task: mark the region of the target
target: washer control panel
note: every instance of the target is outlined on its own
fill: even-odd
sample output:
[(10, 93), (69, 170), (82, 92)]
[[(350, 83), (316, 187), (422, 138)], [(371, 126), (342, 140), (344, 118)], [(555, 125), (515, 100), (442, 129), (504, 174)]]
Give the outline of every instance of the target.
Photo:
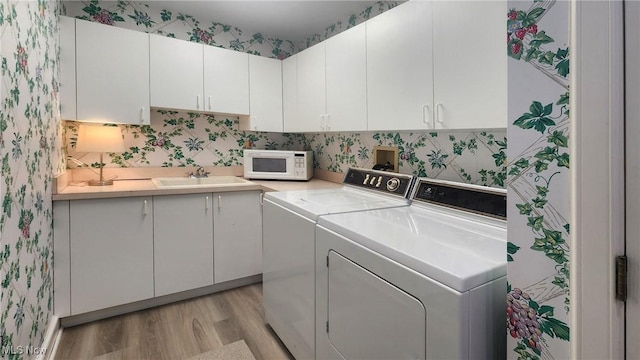
[(362, 169), (354, 168), (350, 168), (345, 176), (343, 180), (343, 184), (347, 184), (362, 188), (365, 188), (385, 193), (389, 193), (401, 196), (405, 198), (409, 197), (412, 184), (414, 180), (414, 176), (383, 171)]

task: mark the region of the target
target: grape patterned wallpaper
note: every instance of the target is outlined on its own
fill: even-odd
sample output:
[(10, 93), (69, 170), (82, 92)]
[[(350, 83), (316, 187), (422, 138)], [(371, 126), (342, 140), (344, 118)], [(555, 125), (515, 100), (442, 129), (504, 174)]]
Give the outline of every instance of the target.
[(569, 1), (535, 1), (510, 1), (507, 16), (507, 40), (509, 95), (509, 126), (508, 173), (506, 183), (508, 194), (508, 287), (506, 310), (509, 359), (570, 359), (570, 345), (569, 258), (570, 215), (569, 206), (570, 195), (569, 114)]
[(53, 239), (52, 228), (51, 175), (63, 171), (64, 165), (58, 150), (62, 144), (59, 140), (60, 126), (57, 92), (58, 60), (58, 1), (42, 1), (0, 0), (0, 107), (0, 155), (2, 178), (0, 182), (0, 197), (2, 201), (0, 220), (0, 338), (1, 359), (31, 358), (26, 353), (27, 346), (40, 347), (53, 313)]
[[(374, 145), (387, 145), (398, 146), (400, 153), (400, 172), (485, 185), (503, 187), (506, 176), (506, 130), (426, 133), (428, 132), (413, 132), (301, 134), (280, 134), (237, 131), (237, 118), (155, 110), (152, 114), (151, 126), (122, 126), (128, 151), (123, 154), (112, 154), (107, 166), (133, 167), (144, 166), (219, 166), (242, 165), (242, 149), (247, 148), (292, 149), (309, 149), (314, 151), (315, 168), (339, 172), (346, 170), (349, 166), (373, 167), (372, 151)], [(174, 13), (161, 8), (154, 8), (132, 1), (94, 1), (64, 1), (67, 16), (133, 29), (270, 57), (282, 59), (362, 22), (397, 5), (397, 2), (380, 2), (327, 27), (323, 34), (317, 34), (298, 44), (258, 33), (248, 34), (233, 26), (220, 23), (203, 21), (187, 14)], [(79, 154), (74, 151), (76, 125), (68, 121), (66, 127), (67, 152), (71, 155), (90, 165), (97, 165), (97, 154)]]

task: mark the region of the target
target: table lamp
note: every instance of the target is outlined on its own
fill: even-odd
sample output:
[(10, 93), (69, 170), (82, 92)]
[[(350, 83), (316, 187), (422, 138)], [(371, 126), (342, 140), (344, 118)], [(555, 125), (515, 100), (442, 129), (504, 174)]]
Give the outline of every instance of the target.
[(114, 180), (104, 180), (103, 175), (103, 154), (106, 152), (125, 152), (125, 148), (121, 130), (118, 126), (108, 126), (80, 124), (78, 128), (78, 133), (76, 145), (76, 151), (81, 152), (100, 152), (100, 180), (89, 180), (88, 185), (95, 186), (112, 185)]

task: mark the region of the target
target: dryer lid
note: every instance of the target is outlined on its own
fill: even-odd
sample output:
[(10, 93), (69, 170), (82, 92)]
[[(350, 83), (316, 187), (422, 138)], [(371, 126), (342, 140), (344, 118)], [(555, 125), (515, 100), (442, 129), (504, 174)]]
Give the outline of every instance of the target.
[(506, 275), (507, 238), (506, 227), (476, 221), (472, 218), (466, 218), (441, 212), (423, 207), (409, 206), (411, 207), (393, 208), (324, 216), (319, 219), (318, 224), (399, 263), (460, 292), (464, 292), (488, 282)]

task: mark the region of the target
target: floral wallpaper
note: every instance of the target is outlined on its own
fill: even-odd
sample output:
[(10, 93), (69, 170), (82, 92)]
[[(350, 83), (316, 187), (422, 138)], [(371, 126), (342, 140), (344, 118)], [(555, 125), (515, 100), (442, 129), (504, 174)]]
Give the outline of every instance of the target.
[(31, 358), (26, 352), (27, 346), (40, 347), (51, 318), (53, 307), (52, 260), (53, 246), (51, 188), (51, 174), (62, 172), (64, 165), (58, 152), (62, 145), (58, 140), (60, 125), (57, 94), (58, 54), (58, 21), (59, 1), (42, 1), (0, 0), (0, 7), (0, 89), (0, 132), (0, 159), (2, 163), (2, 180), (0, 184), (0, 195), (2, 199), (2, 211), (0, 215), (0, 334), (2, 358), (14, 359)]
[[(299, 149), (304, 147), (304, 139), (303, 135), (254, 132), (238, 130), (238, 121), (237, 117), (187, 112), (183, 111), (153, 110), (151, 114), (151, 126), (118, 125), (122, 130), (127, 151), (118, 154), (112, 153), (105, 157), (106, 166), (119, 167), (138, 167), (153, 166), (172, 167), (195, 166), (238, 166), (243, 164), (243, 149), (250, 148), (281, 149)], [(85, 164), (80, 166), (99, 167), (99, 153), (76, 153), (75, 148), (77, 137), (77, 122), (65, 122), (67, 150), (69, 155)], [(68, 166), (75, 167), (79, 165), (71, 162)]]
[[(273, 58), (283, 59), (298, 51), (295, 43), (287, 40), (267, 36), (260, 33), (248, 34), (236, 27), (218, 22), (204, 21), (188, 14), (176, 13), (154, 6), (133, 1), (116, 1), (93, 0), (89, 1), (63, 1), (66, 16), (72, 16), (77, 18), (130, 29), (201, 43)], [(159, 1), (159, 7), (163, 1)]]
[[(133, 167), (156, 166), (171, 167), (194, 166), (243, 166), (242, 149), (249, 148), (280, 149), (294, 150), (301, 149), (314, 150), (314, 168), (343, 173), (349, 166), (369, 168), (373, 167), (373, 149), (375, 145), (397, 146), (399, 150), (399, 171), (403, 173), (491, 186), (503, 187), (506, 176), (506, 131), (487, 131), (447, 133), (402, 132), (376, 133), (279, 134), (237, 130), (238, 118), (217, 115), (163, 110), (152, 111), (151, 126), (118, 125), (122, 130), (127, 151), (120, 154), (107, 154), (107, 167)], [(99, 154), (75, 152), (75, 145), (77, 138), (77, 122), (65, 122), (67, 149), (69, 155), (85, 165), (70, 163), (70, 167), (82, 166), (99, 167)]]
[(506, 148), (507, 144), (506, 131), (502, 130), (479, 131), (437, 132), (378, 132), (305, 134), (305, 146), (314, 151), (314, 168), (343, 173), (349, 167), (357, 167), (370, 168), (374, 166), (373, 149), (377, 145), (398, 147), (399, 172), (425, 177), (497, 187), (504, 187), (506, 178)]
[(378, 1), (372, 6), (368, 6), (359, 12), (328, 26), (323, 34), (316, 34), (299, 43), (295, 43), (289, 40), (270, 37), (261, 33), (247, 34), (240, 29), (231, 25), (209, 21), (203, 21), (189, 14), (177, 13), (158, 7), (134, 1), (93, 0), (83, 1), (63, 1), (64, 7), (67, 15), (86, 20), (137, 30), (202, 43), (273, 58), (283, 59), (356, 25), (398, 5), (402, 1)]
[(569, 243), (570, 229), (570, 202), (569, 107), (569, 1), (533, 1), (510, 1), (507, 16), (507, 40), (509, 95), (509, 142), (506, 186), (508, 193), (508, 291), (506, 309), (509, 359), (570, 359)]
[[(284, 134), (237, 131), (237, 119), (225, 117), (191, 113), (154, 110), (150, 126), (122, 126), (128, 151), (122, 154), (112, 154), (107, 166), (133, 167), (142, 166), (190, 166), (194, 165), (219, 166), (242, 165), (242, 149), (247, 148), (290, 149), (309, 149), (315, 152), (314, 168), (339, 172), (345, 170), (350, 166), (373, 167), (373, 146), (378, 145), (398, 146), (400, 153), (400, 172), (450, 180), (502, 187), (506, 178), (506, 131), (482, 132), (406, 132), (396, 133)], [(94, 1), (64, 1), (67, 14), (82, 19), (179, 38), (281, 59), (356, 25), (397, 5), (400, 1), (379, 2), (326, 28), (325, 34), (316, 34), (299, 45), (287, 40), (271, 38), (258, 33), (250, 36), (243, 33), (241, 29), (225, 24), (201, 21), (190, 15), (179, 14), (131, 1)], [(74, 151), (76, 127), (74, 123), (67, 122), (67, 153), (92, 166), (98, 166), (98, 154), (78, 154)]]

